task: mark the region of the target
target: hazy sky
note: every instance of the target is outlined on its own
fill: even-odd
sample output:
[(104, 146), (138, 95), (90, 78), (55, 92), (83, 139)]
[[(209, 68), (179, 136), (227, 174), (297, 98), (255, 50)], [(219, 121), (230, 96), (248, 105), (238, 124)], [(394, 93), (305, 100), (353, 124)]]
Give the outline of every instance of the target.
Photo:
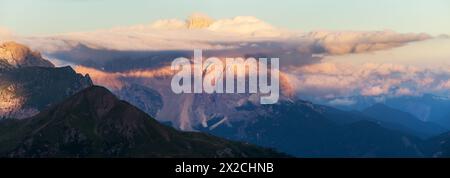
[(175, 18), (184, 19), (193, 12), (201, 12), (209, 15), (214, 18), (223, 18), (244, 15), (254, 16), (279, 27), (308, 31), (313, 30), (377, 30), (390, 29), (401, 32), (426, 32), (432, 34), (450, 34), (450, 1), (446, 0), (125, 0), (124, 0), (0, 0), (0, 27), (5, 27), (19, 34), (25, 35), (58, 33), (90, 30), (137, 24), (150, 23), (156, 19)]

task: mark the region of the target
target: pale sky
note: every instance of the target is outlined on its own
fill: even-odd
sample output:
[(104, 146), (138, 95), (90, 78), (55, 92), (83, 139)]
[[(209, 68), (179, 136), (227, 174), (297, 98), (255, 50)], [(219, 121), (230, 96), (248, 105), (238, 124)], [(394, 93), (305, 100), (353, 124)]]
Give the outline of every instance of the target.
[(306, 0), (178, 0), (51, 0), (0, 0), (0, 27), (5, 27), (18, 34), (23, 35), (49, 34), (84, 31), (139, 24), (147, 24), (159, 19), (175, 18), (184, 19), (192, 13), (201, 12), (217, 19), (244, 15), (249, 16), (254, 16), (278, 27), (307, 31), (316, 30), (382, 30), (389, 29), (401, 32), (425, 32), (433, 35), (444, 34), (450, 34), (450, 1), (445, 0)]

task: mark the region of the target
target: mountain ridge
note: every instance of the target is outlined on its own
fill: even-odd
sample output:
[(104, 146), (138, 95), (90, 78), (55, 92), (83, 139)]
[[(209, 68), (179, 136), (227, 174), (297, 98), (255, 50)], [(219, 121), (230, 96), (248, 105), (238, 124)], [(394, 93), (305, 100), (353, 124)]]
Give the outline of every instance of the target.
[(77, 74), (71, 67), (56, 67), (49, 61), (43, 58), (39, 52), (32, 51), (26, 46), (13, 42), (8, 42), (0, 45), (0, 118), (15, 118), (19, 119), (29, 117), (36, 114), (40, 111), (53, 104), (60, 101), (84, 88), (92, 85), (92, 81), (88, 75)]
[(375, 121), (382, 122), (387, 127), (392, 127), (392, 129), (402, 130), (402, 131), (410, 133), (425, 138), (439, 135), (447, 131), (447, 130), (434, 123), (428, 122), (423, 121), (411, 114), (397, 109), (392, 108), (383, 104), (379, 103), (369, 107), (361, 112), (367, 116), (372, 117)]
[(0, 69), (18, 68), (25, 67), (55, 67), (51, 62), (43, 58), (39, 52), (33, 51), (28, 47), (24, 45), (11, 41), (10, 42), (6, 42), (0, 45)]
[(189, 132), (180, 132), (161, 124), (140, 110), (126, 102), (118, 99), (104, 87), (93, 86), (83, 90), (51, 108), (46, 110), (35, 116), (21, 121), (3, 122), (0, 126), (10, 124), (18, 128), (15, 133), (0, 137), (0, 145), (9, 145), (8, 149), (3, 147), (0, 153), (3, 157), (285, 157), (285, 155), (266, 149), (242, 143), (228, 141), (223, 139), (201, 133)]
[(385, 128), (380, 125), (365, 118), (360, 118), (361, 114), (342, 111), (324, 106), (316, 105), (305, 101), (300, 100), (291, 102), (285, 101), (277, 104), (265, 106), (254, 111), (256, 113), (263, 113), (255, 117), (240, 121), (227, 120), (223, 121), (218, 119), (210, 120), (221, 124), (219, 125), (212, 123), (205, 126), (198, 126), (197, 129), (206, 132), (232, 140), (245, 141), (254, 144), (262, 146), (275, 148), (283, 152), (299, 157), (421, 157), (426, 156), (428, 152), (424, 149), (424, 145), (421, 139), (403, 132)]

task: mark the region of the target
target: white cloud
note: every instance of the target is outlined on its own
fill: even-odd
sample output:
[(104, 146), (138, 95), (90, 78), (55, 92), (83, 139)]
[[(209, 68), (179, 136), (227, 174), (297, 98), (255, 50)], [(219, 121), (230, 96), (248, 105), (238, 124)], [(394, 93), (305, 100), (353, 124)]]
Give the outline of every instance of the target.
[[(169, 19), (157, 20), (148, 27), (155, 29), (171, 30), (194, 29), (203, 29), (208, 31), (231, 35), (242, 35), (248, 37), (279, 37), (283, 35), (283, 33), (288, 33), (277, 28), (255, 17), (251, 16), (238, 16), (233, 18), (225, 19), (214, 20), (206, 15), (202, 14), (194, 14), (184, 21), (177, 19)], [(140, 26), (142, 30), (144, 26)]]
[(334, 106), (347, 106), (355, 104), (357, 102), (354, 100), (352, 100), (348, 98), (339, 98), (332, 100), (327, 103)]
[(269, 51), (274, 54), (311, 54), (318, 53), (336, 55), (336, 54), (359, 53), (394, 48), (410, 42), (424, 40), (430, 37), (425, 34), (403, 34), (390, 31), (379, 31), (357, 32), (349, 31), (339, 32), (323, 31), (304, 33), (278, 28), (255, 17), (249, 16), (240, 16), (232, 18), (214, 20), (204, 15), (195, 15), (186, 20), (172, 19), (158, 20), (150, 24), (144, 24), (86, 32), (79, 32), (37, 37), (25, 37), (20, 40), (36, 49), (48, 53), (70, 49), (81, 43), (90, 47), (98, 49), (123, 50), (132, 50), (136, 51), (151, 50), (190, 50), (197, 48), (210, 50), (246, 49), (244, 51), (252, 51), (256, 49), (263, 51)]
[(390, 88), (389, 88), (390, 86), (386, 84), (379, 86), (375, 86), (366, 88), (362, 88), (361, 93), (362, 96), (377, 96), (381, 95), (388, 94)]
[(395, 95), (398, 96), (406, 96), (404, 95), (409, 96), (414, 95), (414, 93), (411, 89), (407, 88), (400, 88), (396, 90)]
[(450, 80), (445, 80), (447, 81), (442, 81), (438, 84), (437, 89), (442, 90), (449, 90), (450, 88)]
[(230, 19), (224, 19), (216, 21), (210, 25), (207, 29), (215, 32), (224, 33), (229, 33), (243, 35), (247, 36), (262, 37), (279, 37), (283, 35), (282, 30), (278, 29), (271, 25), (261, 20), (251, 16), (240, 16)]
[(111, 72), (103, 71), (98, 69), (77, 65), (73, 68), (76, 72), (84, 75), (88, 74), (94, 82), (96, 84), (104, 86), (110, 89), (116, 90), (120, 89), (124, 86), (126, 82), (124, 82), (123, 78), (167, 78), (171, 77), (174, 73), (169, 66), (162, 67), (157, 69), (139, 70), (134, 70), (123, 72)]
[(295, 80), (292, 80), (299, 96), (311, 96), (328, 99), (336, 97), (357, 96), (365, 96), (378, 97), (385, 96), (392, 97), (417, 95), (427, 93), (436, 93), (445, 95), (449, 94), (450, 84), (449, 78), (450, 76), (450, 71), (448, 66), (444, 66), (440, 69), (436, 68), (420, 68), (416, 66), (395, 64), (385, 64), (367, 63), (360, 65), (332, 63), (324, 63), (314, 64), (288, 69)]
[[(160, 20), (156, 21), (150, 25), (151, 28), (158, 29), (173, 30), (177, 29), (181, 29), (186, 28), (186, 23), (183, 21), (176, 19), (166, 19), (164, 20)], [(145, 27), (144, 25), (143, 27)]]

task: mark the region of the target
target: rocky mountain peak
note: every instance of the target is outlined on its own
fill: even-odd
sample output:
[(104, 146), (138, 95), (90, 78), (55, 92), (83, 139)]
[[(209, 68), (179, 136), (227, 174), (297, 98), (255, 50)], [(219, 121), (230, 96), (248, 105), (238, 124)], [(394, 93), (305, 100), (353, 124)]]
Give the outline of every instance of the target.
[(187, 19), (186, 23), (188, 28), (191, 29), (197, 29), (206, 28), (210, 26), (214, 21), (213, 19), (208, 16), (204, 14), (198, 13), (194, 13)]
[(14, 42), (6, 42), (0, 45), (0, 68), (12, 68), (29, 67), (33, 66), (42, 67), (54, 67), (54, 65), (50, 62), (42, 57), (40, 53), (36, 51), (33, 51), (28, 47), (24, 45)]
[(0, 65), (0, 118), (13, 118), (20, 119), (29, 117), (50, 106), (61, 101), (79, 91), (92, 85), (92, 82), (89, 76), (84, 76), (75, 72), (70, 66), (57, 68), (49, 67), (23, 67), (15, 68), (8, 64), (6, 70), (1, 70), (4, 65)]

